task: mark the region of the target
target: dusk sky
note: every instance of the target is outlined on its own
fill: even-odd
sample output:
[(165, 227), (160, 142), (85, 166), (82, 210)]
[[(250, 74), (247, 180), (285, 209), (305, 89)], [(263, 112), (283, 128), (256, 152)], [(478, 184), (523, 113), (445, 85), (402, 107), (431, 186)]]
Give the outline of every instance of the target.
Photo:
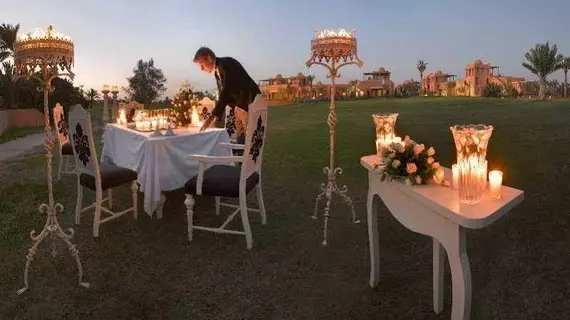
[[(327, 81), (323, 69), (317, 66), (308, 69), (303, 65), (309, 55), (309, 45), (315, 29), (357, 29), (359, 57), (365, 62), (363, 69), (353, 66), (342, 69), (340, 83), (362, 78), (361, 73), (383, 66), (392, 72), (392, 79), (397, 83), (410, 78), (420, 80), (415, 66), (418, 58), (428, 62), (427, 73), (440, 69), (463, 78), (465, 65), (477, 59), (500, 66), (501, 75), (525, 76), (528, 80), (535, 80), (534, 76), (521, 66), (526, 51), (537, 43), (549, 41), (559, 46), (559, 52), (570, 56), (570, 0), (495, 0), (468, 1), (456, 0), (420, 1), (340, 0), (336, 1), (302, 0), (220, 0), (216, 1), (174, 0), (155, 1), (145, 0), (110, 0), (88, 1), (55, 0), (49, 1), (30, 0), (22, 2), (6, 0), (0, 7), (0, 22), (21, 24), (21, 33), (52, 24), (57, 30), (71, 36), (75, 43), (75, 84), (100, 90), (103, 84), (125, 86), (138, 59), (154, 58), (156, 66), (162, 69), (167, 79), (167, 95), (171, 96), (179, 88), (182, 81), (187, 80), (201, 89), (211, 89), (215, 87), (214, 75), (203, 73), (191, 62), (196, 49), (203, 45), (212, 48), (218, 56), (230, 56), (238, 59), (256, 81), (277, 75), (290, 76), (300, 72), (316, 75), (317, 80)], [(552, 78), (563, 79), (562, 71), (558, 71)]]

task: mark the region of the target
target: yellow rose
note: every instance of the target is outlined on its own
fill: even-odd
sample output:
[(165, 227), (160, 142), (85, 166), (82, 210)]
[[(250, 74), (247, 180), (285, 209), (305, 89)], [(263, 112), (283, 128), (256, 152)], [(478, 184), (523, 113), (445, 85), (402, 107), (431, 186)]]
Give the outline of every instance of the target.
[(429, 157), (427, 160), (428, 165), (432, 165), (430, 164), (434, 163), (434, 158), (433, 157)]
[(427, 155), (431, 157), (431, 156), (435, 155), (435, 149), (432, 147), (430, 147), (427, 151)]
[(425, 148), (424, 144), (418, 144), (413, 147), (414, 154), (416, 155), (416, 156), (420, 154), (421, 152), (425, 150)]
[(437, 169), (441, 168), (440, 167), (440, 166), (439, 162), (435, 162), (432, 164), (432, 168)]
[(407, 163), (407, 167), (406, 169), (409, 174), (412, 174), (416, 172), (417, 171), (417, 167), (415, 163)]
[(442, 169), (438, 169), (435, 173), (433, 177), (434, 182), (441, 184), (444, 180), (444, 173)]
[(396, 159), (392, 162), (392, 167), (396, 169), (400, 166), (401, 163), (400, 160)]

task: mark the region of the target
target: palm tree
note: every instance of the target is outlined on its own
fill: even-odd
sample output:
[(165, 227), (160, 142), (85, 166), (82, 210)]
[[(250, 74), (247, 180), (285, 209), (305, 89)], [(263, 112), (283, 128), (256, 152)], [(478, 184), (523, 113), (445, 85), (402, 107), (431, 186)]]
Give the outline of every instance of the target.
[(14, 51), (14, 47), (17, 37), (20, 26), (19, 24), (13, 25), (2, 23), (4, 24), (0, 24), (0, 62), (1, 62), (13, 56)]
[(420, 91), (419, 89), (420, 95), (423, 94), (423, 74), (427, 67), (428, 63), (427, 63), (422, 60), (418, 60), (417, 65), (416, 67), (420, 74)]
[(527, 62), (523, 62), (522, 65), (524, 67), (534, 74), (538, 76), (539, 80), (539, 99), (543, 100), (545, 99), (545, 95), (547, 83), (547, 76), (562, 68), (562, 63), (564, 59), (562, 55), (558, 53), (557, 45), (550, 46), (548, 42), (544, 44), (536, 44), (535, 47), (530, 49), (525, 55)]
[(95, 99), (99, 99), (99, 95), (98, 91), (92, 88), (86, 92), (86, 96), (89, 100), (90, 101), (89, 106), (89, 108), (91, 108), (93, 103)]
[(570, 57), (565, 57), (561, 65), (561, 67), (564, 73), (564, 83), (563, 94), (564, 98), (567, 98), (568, 80), (567, 75), (568, 77), (568, 72), (570, 69)]

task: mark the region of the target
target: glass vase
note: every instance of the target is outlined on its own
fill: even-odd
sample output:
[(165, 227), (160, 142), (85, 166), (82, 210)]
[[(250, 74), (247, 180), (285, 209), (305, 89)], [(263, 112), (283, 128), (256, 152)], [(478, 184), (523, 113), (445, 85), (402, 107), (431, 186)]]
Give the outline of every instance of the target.
[(457, 152), (457, 166), (459, 170), (459, 174), (458, 185), (460, 202), (471, 206), (480, 202), (486, 186), (487, 167), (486, 154), (489, 141), (493, 131), (493, 126), (480, 124), (478, 125), (457, 125), (450, 127), (454, 138)]
[(384, 148), (392, 143), (395, 137), (395, 126), (397, 118), (399, 114), (397, 113), (376, 113), (372, 115), (376, 128), (376, 141), (377, 155), (381, 156), (382, 151)]

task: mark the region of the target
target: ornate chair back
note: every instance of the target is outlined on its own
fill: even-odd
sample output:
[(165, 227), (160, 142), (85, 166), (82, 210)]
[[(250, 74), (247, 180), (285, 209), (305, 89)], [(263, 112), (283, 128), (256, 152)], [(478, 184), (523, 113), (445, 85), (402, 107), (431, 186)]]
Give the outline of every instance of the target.
[(237, 133), (235, 108), (228, 106), (226, 106), (225, 113), (225, 128), (227, 132), (230, 137), (230, 139), (234, 140), (237, 138), (236, 133)]
[(70, 137), (74, 152), (74, 156), (77, 173), (85, 173), (95, 176), (97, 186), (101, 186), (100, 169), (92, 131), (91, 116), (81, 105), (78, 104), (74, 106), (69, 114), (70, 125), (69, 129)]
[(67, 124), (65, 118), (63, 106), (57, 103), (53, 110), (53, 116), (54, 124), (57, 136), (60, 149), (61, 150), (64, 144), (65, 144), (69, 141)]
[(261, 173), (261, 169), (263, 153), (264, 148), (266, 143), (265, 139), (268, 125), (267, 104), (263, 98), (259, 93), (255, 98), (252, 104), (250, 104), (248, 112), (248, 127), (246, 133), (246, 141), (243, 156), (240, 181), (245, 182), (250, 175), (255, 172)]
[[(119, 110), (124, 109), (125, 111), (127, 122), (134, 122), (134, 118), (137, 112), (137, 111), (145, 109), (144, 108), (144, 104), (139, 103), (135, 101), (132, 101), (126, 104), (121, 103), (119, 106)], [(117, 115), (121, 114), (118, 110)]]
[(215, 101), (207, 97), (205, 97), (199, 102), (200, 104), (197, 111), (198, 111), (200, 121), (204, 121), (208, 119), (212, 112), (215, 107)]

